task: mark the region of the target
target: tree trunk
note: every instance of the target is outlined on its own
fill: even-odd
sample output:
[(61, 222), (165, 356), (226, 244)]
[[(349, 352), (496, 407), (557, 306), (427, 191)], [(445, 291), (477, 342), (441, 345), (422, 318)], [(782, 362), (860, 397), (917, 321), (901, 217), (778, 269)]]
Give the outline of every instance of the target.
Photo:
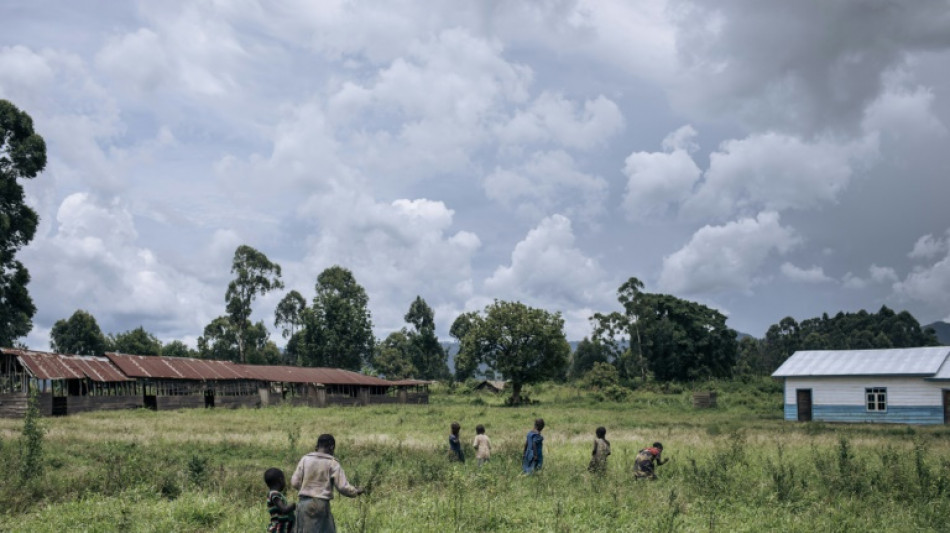
[(521, 401), (521, 394), (522, 384), (519, 382), (512, 382), (512, 388), (511, 405), (520, 405)]

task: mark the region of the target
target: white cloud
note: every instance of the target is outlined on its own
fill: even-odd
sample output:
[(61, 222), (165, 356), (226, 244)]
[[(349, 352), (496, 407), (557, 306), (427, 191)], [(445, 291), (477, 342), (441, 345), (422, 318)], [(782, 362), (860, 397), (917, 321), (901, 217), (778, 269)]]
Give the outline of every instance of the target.
[(846, 273), (842, 280), (842, 286), (847, 289), (856, 290), (865, 289), (873, 285), (877, 285), (897, 282), (899, 279), (895, 270), (890, 267), (882, 267), (872, 264), (868, 269), (868, 277), (862, 278), (850, 272)]
[(570, 219), (561, 215), (554, 215), (543, 220), (517, 244), (511, 254), (510, 265), (498, 267), (484, 285), (487, 293), (499, 299), (518, 300), (553, 311), (583, 307), (601, 303), (610, 292), (604, 285), (604, 273), (597, 261), (586, 256), (575, 244), (575, 237)]
[(584, 102), (582, 110), (576, 104), (560, 95), (543, 92), (526, 109), (516, 112), (508, 122), (497, 128), (498, 139), (503, 145), (553, 142), (564, 147), (580, 149), (590, 149), (600, 145), (623, 128), (623, 117), (617, 105), (612, 101), (602, 96)]
[(833, 280), (826, 275), (821, 267), (815, 266), (806, 269), (799, 267), (787, 262), (781, 265), (780, 269), (783, 275), (795, 282), (804, 283), (826, 283)]
[(602, 211), (607, 192), (607, 183), (603, 178), (586, 174), (576, 169), (576, 163), (570, 155), (562, 151), (536, 153), (522, 165), (509, 169), (498, 168), (485, 178), (483, 186), (488, 197), (532, 219), (539, 219), (557, 212), (589, 222), (593, 221)]
[(842, 190), (846, 188), (858, 164), (874, 157), (877, 151), (876, 137), (872, 136), (854, 142), (840, 142), (829, 139), (821, 139), (809, 142), (796, 137), (772, 133), (753, 135), (741, 140), (730, 140), (721, 144), (719, 151), (710, 154), (710, 164), (698, 191), (684, 202), (683, 210), (695, 216), (727, 217), (737, 213), (747, 214), (763, 210), (807, 209), (834, 202)]
[(802, 241), (792, 229), (781, 226), (778, 213), (772, 212), (762, 212), (755, 218), (745, 218), (719, 226), (706, 226), (698, 230), (683, 248), (664, 258), (658, 285), (663, 289), (674, 293), (693, 294), (732, 290), (749, 291), (760, 280), (759, 271), (771, 253), (785, 254)]
[(950, 251), (950, 230), (947, 231), (946, 239), (936, 238), (931, 234), (924, 235), (917, 240), (912, 251), (907, 256), (913, 259), (931, 259), (946, 252)]
[(689, 153), (697, 148), (692, 140), (697, 132), (689, 125), (680, 128), (666, 137), (663, 142), (663, 147), (667, 152), (635, 152), (626, 158), (624, 172), (628, 178), (623, 203), (627, 217), (632, 220), (647, 220), (653, 217), (666, 214), (670, 208), (688, 198), (701, 175), (701, 171)]

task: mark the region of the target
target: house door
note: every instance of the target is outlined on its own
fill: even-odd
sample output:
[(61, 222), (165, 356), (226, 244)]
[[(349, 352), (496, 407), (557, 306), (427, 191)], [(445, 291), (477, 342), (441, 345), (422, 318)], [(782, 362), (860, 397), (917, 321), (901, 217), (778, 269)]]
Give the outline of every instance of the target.
[(950, 389), (943, 389), (943, 394), (944, 424), (950, 424)]
[(215, 395), (213, 389), (206, 389), (204, 392), (205, 408), (213, 408), (214, 406)]
[(798, 421), (812, 421), (812, 389), (796, 389), (796, 396), (798, 417)]

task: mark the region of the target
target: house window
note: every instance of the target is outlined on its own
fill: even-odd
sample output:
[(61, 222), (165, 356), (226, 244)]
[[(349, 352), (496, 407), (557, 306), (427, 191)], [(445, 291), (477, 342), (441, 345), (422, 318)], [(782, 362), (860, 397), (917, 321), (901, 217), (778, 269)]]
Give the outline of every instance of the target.
[(866, 399), (867, 411), (872, 412), (886, 412), (887, 408), (887, 393), (886, 388), (880, 387), (876, 387), (872, 388), (866, 388)]

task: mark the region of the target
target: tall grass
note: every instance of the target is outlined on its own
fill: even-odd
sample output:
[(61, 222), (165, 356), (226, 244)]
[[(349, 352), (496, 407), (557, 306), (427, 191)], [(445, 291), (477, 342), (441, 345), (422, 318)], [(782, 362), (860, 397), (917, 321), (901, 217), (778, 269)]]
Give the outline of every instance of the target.
[[(313, 409), (301, 408), (92, 413), (42, 421), (46, 429), (43, 445), (45, 470), (27, 486), (7, 480), (0, 489), (0, 531), (258, 531), (267, 521), (261, 472), (272, 465), (291, 471), (301, 455), (313, 449), (317, 434), (331, 431), (337, 438), (337, 455), (352, 482), (370, 489), (358, 500), (335, 498), (333, 510), (342, 531), (817, 531), (943, 531), (950, 518), (950, 447), (944, 427), (906, 428), (886, 426), (785, 423), (773, 413), (781, 408), (781, 392), (764, 392), (754, 384), (718, 384), (720, 409), (692, 410), (688, 391), (636, 390), (625, 403), (604, 402), (569, 387), (545, 385), (529, 391), (539, 404), (518, 408), (502, 407), (503, 399), (460, 391), (434, 394), (432, 405)], [(446, 461), (447, 434), (452, 420), (462, 423), (463, 445), (470, 447), (475, 425), (484, 424), (493, 444), (493, 459), (483, 467)], [(521, 475), (520, 456), (524, 437), (535, 417), (545, 417), (545, 470), (531, 476)], [(663, 441), (669, 463), (658, 468), (658, 481), (635, 481), (631, 475), (636, 451), (656, 440)], [(605, 475), (592, 475), (586, 471), (596, 426), (606, 425), (613, 450)], [(0, 420), (1, 460), (18, 466), (22, 456), (9, 443), (21, 433), (23, 421)]]

